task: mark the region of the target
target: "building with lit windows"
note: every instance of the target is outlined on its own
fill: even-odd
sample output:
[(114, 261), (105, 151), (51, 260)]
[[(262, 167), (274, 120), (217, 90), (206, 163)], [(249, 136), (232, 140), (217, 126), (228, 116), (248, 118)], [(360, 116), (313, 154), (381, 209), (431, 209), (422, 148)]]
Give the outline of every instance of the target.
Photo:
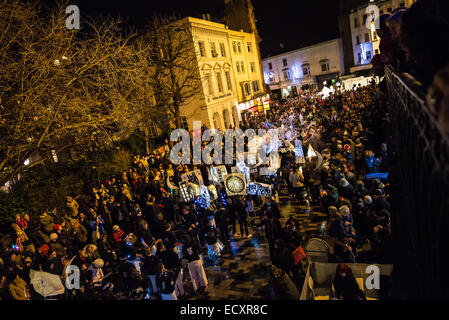
[(349, 15), (354, 62), (354, 67), (350, 68), (351, 73), (372, 68), (370, 62), (373, 56), (380, 53), (379, 47), (380, 43), (380, 39), (377, 34), (375, 27), (376, 14), (381, 15), (385, 13), (389, 13), (398, 8), (408, 8), (417, 0), (377, 0), (368, 2), (367, 2), (351, 10)]
[(260, 56), (255, 34), (242, 31), (231, 30), (226, 25), (205, 19), (186, 17), (184, 22), (189, 24), (196, 50), (198, 68), (203, 84), (203, 91), (189, 103), (181, 107), (181, 115), (188, 127), (192, 128), (194, 120), (199, 120), (209, 128), (225, 129), (231, 127), (237, 127), (241, 118), (240, 112), (253, 106), (258, 99), (266, 99), (261, 69)]
[(285, 97), (291, 95), (295, 95), (299, 88), (305, 87), (322, 88), (328, 81), (336, 83), (337, 79), (344, 73), (344, 67), (342, 45), (340, 39), (335, 39), (274, 56), (263, 59), (262, 62), (265, 83), (269, 86), (271, 91), (279, 96)]

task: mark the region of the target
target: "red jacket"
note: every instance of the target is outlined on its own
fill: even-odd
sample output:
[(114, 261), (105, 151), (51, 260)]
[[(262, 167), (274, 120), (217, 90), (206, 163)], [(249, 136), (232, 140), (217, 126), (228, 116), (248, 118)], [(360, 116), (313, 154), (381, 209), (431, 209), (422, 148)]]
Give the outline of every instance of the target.
[(115, 244), (117, 245), (121, 243), (123, 239), (122, 238), (123, 234), (124, 236), (124, 231), (120, 229), (120, 230), (113, 233), (113, 239)]

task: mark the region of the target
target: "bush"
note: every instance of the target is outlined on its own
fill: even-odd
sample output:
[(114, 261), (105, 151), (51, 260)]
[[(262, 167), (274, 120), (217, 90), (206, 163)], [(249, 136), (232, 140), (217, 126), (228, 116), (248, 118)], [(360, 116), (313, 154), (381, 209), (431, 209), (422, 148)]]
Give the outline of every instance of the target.
[(121, 174), (129, 169), (131, 165), (132, 159), (132, 155), (128, 151), (124, 150), (120, 150), (112, 155), (110, 159), (103, 161), (98, 165), (97, 169), (99, 173), (100, 179), (101, 181), (105, 178)]

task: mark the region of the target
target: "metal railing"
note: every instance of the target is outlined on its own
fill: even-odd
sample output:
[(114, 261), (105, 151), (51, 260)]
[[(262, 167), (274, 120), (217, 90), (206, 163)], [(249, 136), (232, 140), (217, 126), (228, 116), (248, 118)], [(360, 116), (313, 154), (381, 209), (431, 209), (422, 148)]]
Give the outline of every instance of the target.
[(392, 218), (394, 267), (392, 289), (392, 297), (398, 299), (422, 299), (449, 298), (449, 277), (446, 270), (449, 266), (449, 140), (447, 135), (439, 126), (434, 114), (430, 111), (420, 90), (412, 87), (405, 79), (393, 71), (392, 67), (387, 67), (385, 71), (388, 88), (388, 95), (391, 125), (394, 148), (394, 159), (391, 177), (392, 193)]

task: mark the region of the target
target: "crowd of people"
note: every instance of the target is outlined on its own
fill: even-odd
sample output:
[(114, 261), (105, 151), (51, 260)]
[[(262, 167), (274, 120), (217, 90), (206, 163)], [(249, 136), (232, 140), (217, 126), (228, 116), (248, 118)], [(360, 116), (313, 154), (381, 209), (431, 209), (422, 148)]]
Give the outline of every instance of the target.
[[(70, 276), (66, 270), (68, 266), (77, 266), (80, 271), (80, 286), (64, 292), (60, 299), (178, 299), (207, 295), (208, 279), (203, 264), (220, 265), (222, 248), (230, 247), (231, 242), (250, 238), (254, 229), (264, 227), (265, 235), (261, 241), (267, 241), (272, 265), (271, 279), (280, 297), (288, 290), (291, 298), (298, 298), (303, 276), (302, 264), (295, 259), (294, 251), (305, 243), (306, 234), (302, 233), (299, 221), (293, 214), (282, 226), (279, 193), (285, 188), (292, 201), (305, 208), (315, 207), (328, 215), (325, 238), (331, 247), (337, 262), (358, 262), (358, 248), (366, 244), (372, 246), (371, 255), (362, 259), (383, 263), (391, 263), (391, 249), (389, 245), (391, 235), (387, 177), (388, 155), (384, 99), (378, 87), (374, 85), (334, 94), (323, 100), (315, 90), (302, 91), (298, 97), (280, 101), (266, 114), (256, 115), (243, 119), (241, 128), (265, 128), (274, 126), (280, 128), (283, 143), (280, 150), (281, 164), (276, 173), (269, 176), (262, 176), (255, 172), (251, 172), (251, 180), (271, 185), (272, 196), (243, 195), (239, 196), (228, 196), (224, 187), (211, 179), (209, 165), (172, 165), (168, 155), (174, 142), (165, 141), (165, 145), (148, 156), (135, 156), (132, 167), (120, 176), (112, 177), (91, 191), (90, 202), (69, 194), (65, 207), (52, 210), (46, 210), (38, 217), (31, 217), (27, 214), (17, 216), (11, 230), (11, 246), (2, 252), (0, 294), (2, 299), (38, 299), (43, 297), (31, 286), (30, 269), (39, 270), (60, 276), (64, 285)], [(219, 195), (206, 206), (199, 205), (197, 200), (184, 202), (177, 187), (185, 174), (199, 169), (205, 186), (215, 184)], [(298, 154), (297, 145), (302, 145), (303, 154)], [(314, 157), (306, 152), (311, 148), (315, 153)]]

